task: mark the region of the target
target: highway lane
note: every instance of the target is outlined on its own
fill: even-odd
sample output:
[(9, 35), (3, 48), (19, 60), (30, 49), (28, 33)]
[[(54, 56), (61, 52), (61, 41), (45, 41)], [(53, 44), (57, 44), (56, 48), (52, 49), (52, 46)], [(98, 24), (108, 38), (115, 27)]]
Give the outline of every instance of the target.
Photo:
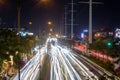
[[(50, 79), (51, 80), (85, 80), (86, 78), (90, 80), (93, 80), (92, 76), (96, 77), (95, 78), (95, 80), (98, 80), (98, 77), (91, 72), (90, 72), (88, 68), (84, 65), (76, 58), (74, 53), (73, 53), (68, 49), (63, 46), (61, 46), (57, 44), (51, 44), (51, 48), (49, 52), (48, 50), (48, 53), (51, 57), (51, 69), (50, 73), (51, 71), (50, 76), (51, 74)], [(82, 74), (84, 77), (81, 77)], [(51, 41), (53, 40), (49, 40), (47, 41)]]
[[(38, 76), (38, 74), (42, 66), (42, 63), (45, 56), (46, 50), (45, 49), (47, 48), (44, 47), (40, 49), (40, 52), (38, 48), (37, 50), (38, 50), (35, 56), (27, 62), (27, 63), (20, 71), (20, 80), (36, 80), (36, 79)], [(14, 78), (13, 80), (18, 80), (18, 73)]]
[(37, 80), (50, 80), (50, 70), (51, 66), (50, 59), (51, 59), (49, 55), (47, 54), (46, 54), (43, 61), (43, 65), (41, 66), (43, 66), (40, 71), (39, 76)]
[(103, 76), (105, 73), (106, 77), (107, 75), (108, 77), (109, 78), (105, 77), (109, 80), (111, 80), (109, 77), (110, 76), (114, 76), (115, 78), (115, 80), (119, 80), (119, 78), (106, 70), (95, 63), (90, 60), (84, 56), (82, 54), (80, 51), (73, 49), (75, 50), (73, 50), (75, 54), (76, 54), (78, 59), (86, 66), (88, 67), (90, 71), (97, 75), (99, 77)]
[(77, 56), (78, 59), (87, 67), (89, 67), (87, 68), (99, 77), (105, 73), (101, 72), (101, 70), (99, 70), (99, 68), (94, 65), (89, 61), (91, 60), (86, 59), (82, 54), (81, 52), (75, 52), (74, 50), (74, 52)]
[[(37, 79), (46, 80), (88, 80), (86, 79), (92, 80), (98, 80), (98, 77), (94, 74), (92, 73), (94, 72), (90, 72), (89, 68), (85, 67), (87, 66), (85, 65), (78, 59), (77, 60), (77, 55), (74, 53), (69, 49), (64, 46), (59, 45), (56, 38), (48, 38), (48, 40), (46, 42), (45, 46), (40, 49), (41, 50), (37, 49), (38, 50), (36, 55), (29, 61), (28, 62), (21, 70), (20, 72), (21, 74), (20, 79), (23, 80), (39, 80)], [(13, 80), (18, 80), (18, 74), (17, 74)], [(38, 74), (40, 74), (39, 77), (38, 79)], [(42, 78), (41, 76), (42, 74)], [(94, 75), (94, 79), (93, 78)]]

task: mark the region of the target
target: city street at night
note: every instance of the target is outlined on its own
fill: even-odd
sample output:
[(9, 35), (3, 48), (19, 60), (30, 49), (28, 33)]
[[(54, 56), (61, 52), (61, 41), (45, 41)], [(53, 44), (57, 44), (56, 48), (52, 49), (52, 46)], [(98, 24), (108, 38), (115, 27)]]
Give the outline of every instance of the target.
[(120, 0), (0, 0), (0, 80), (120, 80)]
[[(20, 79), (23, 80), (99, 80), (99, 77), (103, 75), (105, 73), (110, 76), (112, 74), (101, 68), (97, 65), (76, 52), (72, 51), (72, 49), (68, 49), (66, 46), (62, 46), (58, 43), (56, 38), (48, 38), (45, 45), (39, 49), (40, 48), (35, 48), (35, 49), (37, 52), (35, 56), (21, 69), (20, 75)], [(13, 80), (18, 80), (18, 74), (17, 74)], [(108, 77), (107, 79), (109, 79)]]
[[(68, 49), (65, 46), (62, 47), (62, 46), (61, 46), (57, 42), (55, 44), (52, 44), (52, 42), (49, 42), (52, 38), (49, 38), (49, 40), (46, 42), (46, 45), (40, 49), (40, 50), (38, 49), (38, 50), (35, 56), (21, 69), (21, 72), (20, 72), (20, 78), (21, 80), (37, 80), (37, 78), (41, 78), (42, 77), (42, 80), (49, 80), (50, 79), (50, 80), (84, 80), (85, 79), (93, 80), (93, 79), (98, 80), (98, 77), (92, 73), (83, 63), (79, 61), (76, 57), (77, 55), (76, 55), (70, 51), (70, 49)], [(14, 80), (17, 80), (18, 79), (18, 75), (14, 79)], [(44, 71), (42, 69), (45, 68), (47, 66), (47, 68)], [(47, 75), (42, 75), (42, 74), (47, 73)], [(43, 65), (43, 63), (46, 63), (47, 65)], [(47, 75), (50, 75), (49, 77), (46, 78)], [(47, 47), (50, 47), (50, 49), (48, 50)], [(50, 44), (50, 46), (47, 46), (48, 44)], [(47, 66), (48, 64), (51, 64), (49, 66)], [(41, 71), (43, 71), (42, 73)], [(50, 69), (47, 69), (50, 68)], [(51, 70), (49, 71), (49, 70)], [(48, 73), (48, 72), (50, 72)], [(40, 76), (38, 77), (38, 76)], [(43, 77), (43, 76), (45, 76)], [(40, 75), (39, 75), (40, 74)], [(41, 75), (42, 75), (42, 76)], [(39, 79), (38, 79), (39, 80)], [(41, 80), (41, 79), (40, 80)]]

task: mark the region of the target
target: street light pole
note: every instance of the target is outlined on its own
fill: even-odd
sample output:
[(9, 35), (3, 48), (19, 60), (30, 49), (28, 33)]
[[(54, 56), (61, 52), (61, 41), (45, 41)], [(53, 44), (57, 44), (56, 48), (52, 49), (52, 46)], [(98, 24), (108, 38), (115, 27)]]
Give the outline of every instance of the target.
[(67, 36), (67, 6), (65, 6), (65, 24), (64, 27), (65, 25), (64, 31), (65, 29), (65, 36)]
[(18, 43), (20, 43), (20, 13), (21, 7), (19, 3), (17, 7), (18, 11), (18, 35), (19, 33), (18, 37), (19, 35), (18, 39)]
[(72, 0), (71, 5), (71, 40), (73, 37), (73, 11), (74, 7), (73, 4), (74, 6), (73, 0)]
[(89, 43), (92, 44), (92, 0), (90, 0), (89, 5)]
[[(20, 16), (21, 4), (18, 3), (17, 7), (18, 13), (18, 46), (21, 46), (20, 45)], [(19, 66), (20, 62), (20, 55), (18, 53), (18, 59), (19, 57), (18, 64), (18, 80), (20, 80), (20, 64)], [(21, 47), (19, 47), (19, 48), (20, 48)]]
[(92, 44), (92, 5), (95, 4), (104, 4), (101, 2), (94, 2), (91, 0), (88, 1), (90, 2), (79, 2), (77, 3), (82, 3), (89, 4), (89, 44)]

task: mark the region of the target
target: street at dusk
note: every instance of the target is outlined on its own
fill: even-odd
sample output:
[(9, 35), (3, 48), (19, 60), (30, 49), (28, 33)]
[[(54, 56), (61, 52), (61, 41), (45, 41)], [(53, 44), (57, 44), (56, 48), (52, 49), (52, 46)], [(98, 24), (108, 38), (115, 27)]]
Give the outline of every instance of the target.
[(115, 0), (0, 0), (0, 80), (120, 80), (120, 0), (113, 1)]

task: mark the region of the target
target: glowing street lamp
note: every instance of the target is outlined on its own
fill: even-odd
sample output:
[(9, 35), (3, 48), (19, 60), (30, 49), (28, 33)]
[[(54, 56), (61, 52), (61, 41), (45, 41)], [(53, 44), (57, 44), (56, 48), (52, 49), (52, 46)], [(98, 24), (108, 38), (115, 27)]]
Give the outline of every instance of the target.
[(50, 1), (52, 0), (37, 0), (38, 3), (44, 5), (42, 4), (46, 5), (52, 2)]
[(48, 21), (48, 25), (51, 25), (53, 23), (50, 21)]
[(58, 38), (59, 36), (59, 34), (54, 35)]
[(31, 20), (28, 24), (31, 25), (33, 24)]
[(41, 2), (45, 2), (44, 3), (48, 2), (48, 0), (41, 0)]
[(54, 31), (52, 30), (54, 29), (50, 28), (50, 32)]
[(49, 33), (49, 36), (51, 36), (51, 33)]

